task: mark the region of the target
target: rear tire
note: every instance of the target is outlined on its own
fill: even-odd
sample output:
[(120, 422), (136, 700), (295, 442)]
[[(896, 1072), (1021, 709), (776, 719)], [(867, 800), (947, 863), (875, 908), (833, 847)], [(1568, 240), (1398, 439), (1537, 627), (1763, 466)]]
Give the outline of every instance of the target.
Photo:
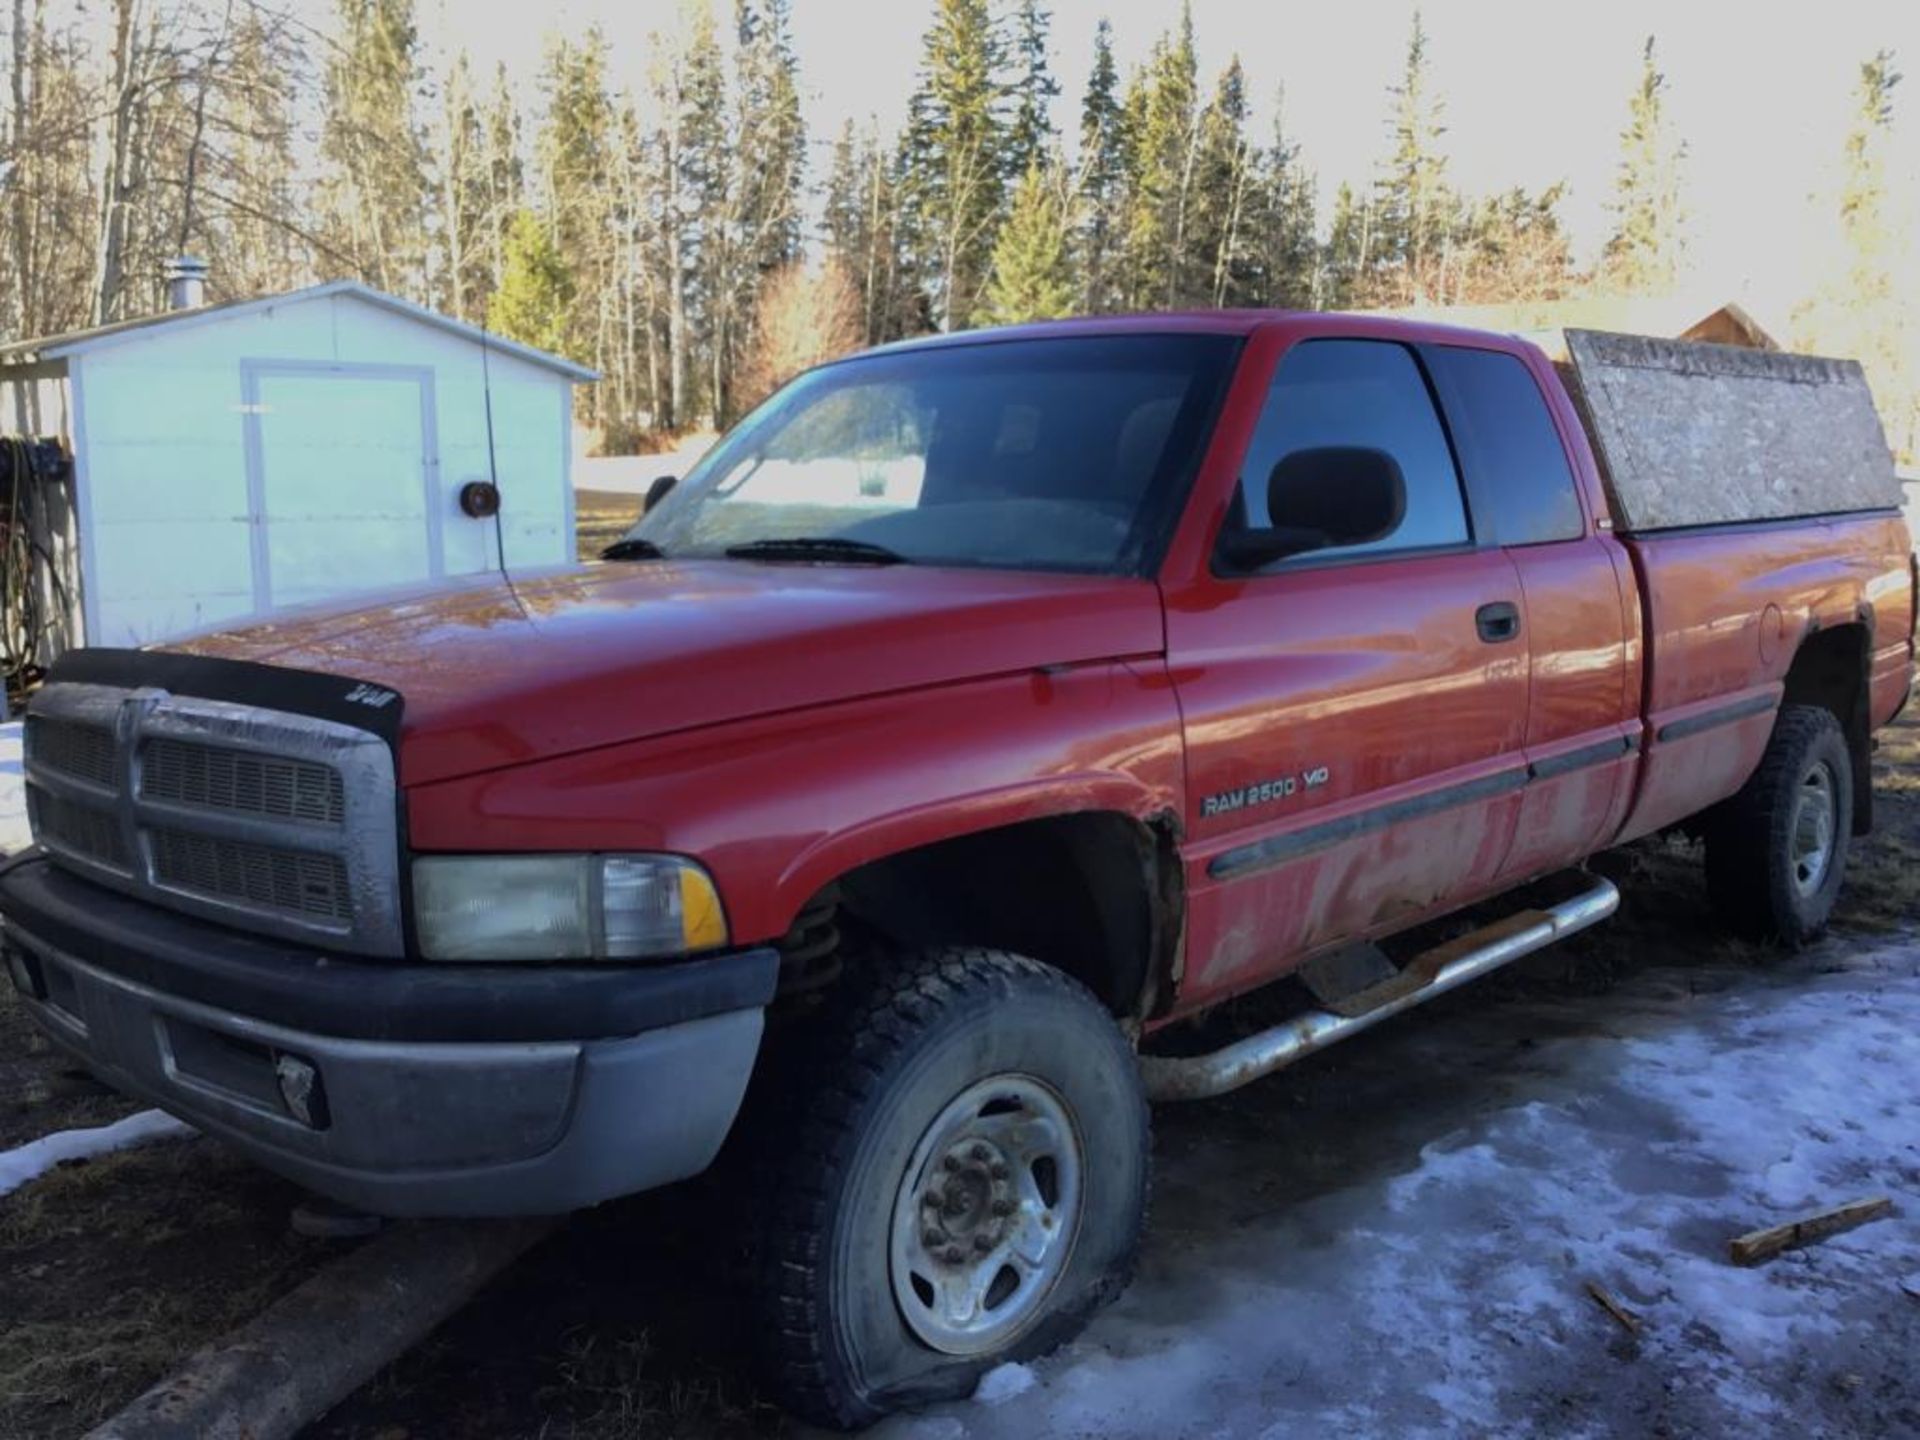
[(831, 1012), (810, 1025), (799, 1062), (784, 1079), (787, 1125), (765, 1144), (757, 1282), (769, 1382), (782, 1404), (805, 1420), (840, 1428), (861, 1427), (900, 1407), (968, 1394), (992, 1365), (1039, 1356), (1069, 1338), (1130, 1280), (1144, 1219), (1148, 1176), (1148, 1116), (1132, 1048), (1100, 1003), (1077, 981), (1025, 957), (987, 950), (944, 950), (901, 958), (881, 956), (868, 977), (848, 976)]
[(1798, 947), (1817, 937), (1825, 928), (1843, 882), (1853, 817), (1853, 767), (1843, 732), (1832, 712), (1817, 706), (1789, 705), (1781, 710), (1759, 768), (1740, 791), (1723, 806), (1707, 836), (1706, 875), (1710, 898), (1721, 923), (1737, 936)]

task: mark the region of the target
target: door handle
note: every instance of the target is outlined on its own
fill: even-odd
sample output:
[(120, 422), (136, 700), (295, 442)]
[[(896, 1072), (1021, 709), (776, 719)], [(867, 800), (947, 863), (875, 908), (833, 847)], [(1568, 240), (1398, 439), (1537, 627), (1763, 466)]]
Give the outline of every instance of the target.
[(1520, 631), (1520, 615), (1517, 605), (1511, 601), (1489, 602), (1479, 607), (1475, 614), (1476, 629), (1481, 641), (1491, 644), (1504, 643), (1517, 637)]

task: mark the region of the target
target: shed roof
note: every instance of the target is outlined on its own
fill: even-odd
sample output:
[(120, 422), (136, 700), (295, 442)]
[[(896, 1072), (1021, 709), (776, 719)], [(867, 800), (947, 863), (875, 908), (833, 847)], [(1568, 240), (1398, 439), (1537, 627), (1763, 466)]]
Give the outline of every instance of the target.
[(164, 327), (185, 327), (267, 310), (277, 306), (335, 297), (355, 299), (579, 381), (598, 380), (598, 372), (574, 362), (499, 335), (351, 279), (341, 279), (291, 291), (175, 311), (166, 311), (87, 329), (0, 345), (0, 369), (63, 359), (116, 344), (126, 338)]

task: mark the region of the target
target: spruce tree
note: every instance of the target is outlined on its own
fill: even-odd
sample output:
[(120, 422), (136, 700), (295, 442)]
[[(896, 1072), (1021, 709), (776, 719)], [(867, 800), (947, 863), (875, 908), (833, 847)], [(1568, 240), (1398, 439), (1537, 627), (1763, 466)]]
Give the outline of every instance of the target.
[[(1446, 249), (1455, 202), (1446, 185), (1446, 159), (1441, 149), (1443, 105), (1433, 90), (1427, 35), (1420, 11), (1414, 11), (1401, 82), (1389, 89), (1393, 100), (1388, 126), (1394, 145), (1375, 185), (1374, 222), (1367, 268), (1379, 270), (1386, 297), (1404, 304), (1432, 291)], [(1356, 281), (1366, 301), (1372, 276), (1363, 274)]]
[(802, 248), (802, 197), (807, 139), (800, 103), (798, 64), (791, 37), (791, 0), (736, 0), (737, 71), (735, 164), (741, 189), (739, 222), (756, 289), (764, 276), (798, 258)]
[(861, 159), (854, 121), (848, 117), (835, 140), (822, 193), (822, 238), (828, 251), (839, 259), (852, 273), (864, 248), (866, 209)]
[(963, 326), (978, 305), (985, 284), (1005, 191), (1006, 125), (1002, 114), (1004, 41), (988, 0), (936, 0), (934, 18), (924, 37), (922, 59), (901, 160), (901, 177), (910, 219), (909, 243), (918, 276), (927, 288), (931, 312), (942, 330)]
[(1071, 198), (1067, 179), (1059, 165), (1036, 165), (1028, 170), (1016, 190), (1009, 216), (1001, 230), (992, 256), (992, 271), (980, 318), (984, 323), (1003, 324), (1065, 316), (1074, 311), (1077, 293), (1070, 259)]
[(1352, 309), (1364, 304), (1373, 262), (1373, 221), (1370, 198), (1358, 195), (1349, 183), (1343, 182), (1337, 191), (1324, 260), (1323, 308)]
[(1198, 148), (1197, 65), (1190, 3), (1184, 3), (1177, 28), (1157, 41), (1144, 74), (1128, 91), (1133, 170), (1127, 232), (1128, 308), (1172, 308), (1204, 298), (1209, 277), (1191, 265), (1187, 250)]
[(725, 242), (717, 229), (729, 180), (725, 69), (708, 0), (684, 0), (675, 30), (653, 38), (651, 106), (657, 127), (649, 145), (649, 208), (657, 218), (654, 267), (665, 372), (655, 396), (655, 422), (670, 430), (687, 426), (695, 421), (695, 365), (708, 312), (716, 249)]
[(1544, 302), (1563, 298), (1573, 284), (1571, 247), (1557, 211), (1567, 187), (1557, 183), (1536, 194), (1520, 186), (1478, 201), (1463, 220), (1457, 244), (1460, 255), (1447, 299), (1454, 303)]
[(862, 343), (873, 345), (924, 330), (923, 312), (912, 296), (901, 264), (897, 205), (898, 187), (893, 158), (879, 141), (877, 127), (871, 123), (860, 133), (849, 120), (835, 145), (824, 196), (823, 237), (829, 258), (835, 260), (856, 291)]
[(525, 202), (525, 176), (521, 153), (521, 119), (504, 62), (496, 66), (492, 91), (484, 111), (486, 201), (491, 220), (488, 233), (489, 289), (498, 287), (505, 270), (505, 241), (514, 214)]
[(532, 211), (519, 209), (508, 224), (505, 248), (505, 266), (501, 284), (488, 303), (487, 322), (490, 328), (511, 339), (555, 353), (568, 353), (570, 311), (575, 292), (573, 277), (547, 226)]
[(1196, 287), (1204, 276), (1204, 296), (1190, 296), (1216, 307), (1258, 304), (1264, 290), (1260, 265), (1262, 248), (1255, 243), (1256, 212), (1261, 208), (1255, 191), (1259, 182), (1253, 149), (1246, 133), (1248, 114), (1244, 72), (1237, 55), (1219, 77), (1213, 97), (1200, 118), (1182, 269)]
[(1009, 182), (1017, 186), (1034, 167), (1045, 163), (1056, 142), (1051, 107), (1061, 88), (1051, 71), (1047, 54), (1051, 14), (1036, 0), (1020, 0), (1013, 16), (1012, 57), (1014, 72), (1012, 87), (1013, 112), (1007, 141), (1006, 168)]
[(1284, 93), (1277, 95), (1271, 143), (1252, 153), (1242, 229), (1244, 285), (1232, 303), (1307, 310), (1316, 306), (1321, 257), (1316, 221), (1315, 182), (1300, 161), (1298, 144), (1292, 140), (1285, 121)]
[(1103, 17), (1095, 32), (1094, 57), (1082, 107), (1079, 153), (1079, 221), (1077, 247), (1082, 283), (1080, 307), (1090, 314), (1111, 309), (1118, 303), (1115, 272), (1118, 245), (1123, 233), (1128, 164), (1125, 119), (1119, 96), (1119, 78), (1112, 49), (1112, 25)]
[(1611, 207), (1617, 223), (1605, 249), (1602, 270), (1614, 285), (1628, 292), (1659, 292), (1671, 288), (1678, 274), (1685, 244), (1681, 191), (1685, 144), (1675, 136), (1666, 112), (1666, 76), (1658, 69), (1654, 38), (1650, 35), (1643, 45), (1641, 75), (1629, 105), (1629, 122), (1621, 137), (1622, 153)]
[(806, 137), (799, 102), (797, 62), (791, 43), (788, 0), (734, 0), (735, 77), (722, 170), (711, 191), (713, 206), (700, 251), (710, 407), (718, 424), (729, 422), (736, 410), (729, 392), (732, 372), (752, 333), (755, 309), (766, 277), (797, 259), (801, 244), (800, 196)]
[[(543, 217), (552, 246), (565, 261), (569, 274), (568, 294), (577, 300), (566, 320), (563, 351), (585, 359), (606, 371), (624, 344), (601, 300), (611, 293), (619, 257), (612, 243), (612, 209), (617, 148), (616, 115), (607, 87), (608, 48), (603, 34), (591, 28), (577, 41), (557, 37), (549, 43), (542, 80), (546, 112), (535, 145), (544, 201)], [(600, 419), (598, 392), (586, 399), (587, 417)]]
[(325, 118), (320, 142), (322, 227), (329, 250), (349, 259), (360, 277), (383, 289), (419, 296), (424, 292), (430, 187), (424, 142), (414, 110), (419, 77), (418, 44), (411, 0), (338, 0), (340, 46), (327, 69)]

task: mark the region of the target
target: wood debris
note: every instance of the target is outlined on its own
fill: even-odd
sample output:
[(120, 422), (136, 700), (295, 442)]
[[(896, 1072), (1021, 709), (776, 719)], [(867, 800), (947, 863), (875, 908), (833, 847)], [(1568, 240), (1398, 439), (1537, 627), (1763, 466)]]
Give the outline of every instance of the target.
[(1731, 1262), (1744, 1266), (1758, 1265), (1789, 1249), (1807, 1245), (1891, 1214), (1894, 1207), (1890, 1198), (1882, 1196), (1848, 1202), (1790, 1222), (1750, 1232), (1732, 1240), (1729, 1247)]
[(1631, 1335), (1639, 1335), (1643, 1322), (1641, 1317), (1627, 1309), (1597, 1282), (1589, 1280), (1584, 1284), (1588, 1294), (1612, 1319)]

